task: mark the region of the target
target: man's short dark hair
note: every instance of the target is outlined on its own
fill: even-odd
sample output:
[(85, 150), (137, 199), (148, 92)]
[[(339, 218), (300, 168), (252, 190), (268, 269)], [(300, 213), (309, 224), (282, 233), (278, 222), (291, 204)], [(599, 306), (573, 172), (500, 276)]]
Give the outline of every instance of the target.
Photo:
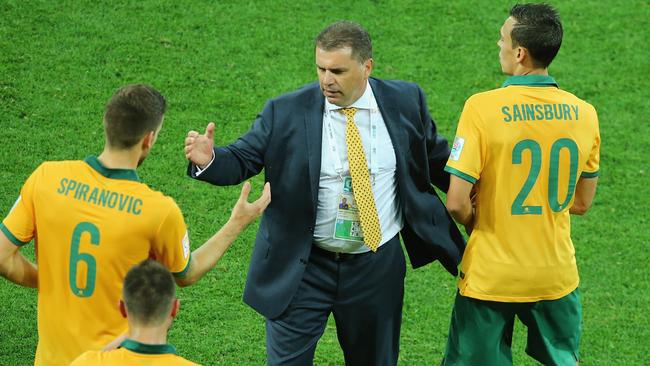
[(114, 94), (107, 104), (104, 119), (104, 123), (107, 141), (109, 146), (120, 149), (125, 149), (133, 147), (146, 134), (157, 129), (162, 121), (163, 116), (166, 110), (166, 102), (162, 94), (152, 87), (147, 85), (136, 84), (122, 87)]
[(557, 10), (547, 4), (517, 4), (510, 10), (510, 14), (516, 21), (511, 34), (513, 48), (519, 46), (525, 47), (530, 53), (535, 67), (548, 67), (558, 53), (562, 42), (563, 30), (561, 22)]
[(372, 45), (370, 36), (366, 30), (356, 23), (348, 21), (339, 21), (330, 25), (322, 31), (317, 37), (315, 42), (317, 47), (325, 51), (332, 51), (347, 47), (350, 47), (352, 51), (352, 56), (362, 63), (372, 58)]
[(133, 320), (142, 325), (159, 325), (170, 315), (175, 297), (175, 282), (170, 272), (158, 262), (152, 259), (148, 259), (131, 268), (126, 275), (123, 288), (123, 301), (125, 302), (128, 312), (128, 316)]

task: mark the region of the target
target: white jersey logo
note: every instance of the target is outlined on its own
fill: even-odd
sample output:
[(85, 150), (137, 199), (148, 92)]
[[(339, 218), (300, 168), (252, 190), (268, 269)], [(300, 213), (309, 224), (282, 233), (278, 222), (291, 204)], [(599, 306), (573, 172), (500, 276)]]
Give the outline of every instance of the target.
[(456, 136), (453, 143), (449, 159), (454, 161), (458, 161), (460, 157), (464, 144), (464, 138), (457, 136)]
[(186, 258), (189, 256), (190, 252), (190, 243), (189, 238), (187, 230), (182, 240), (183, 251), (184, 253), (184, 258)]

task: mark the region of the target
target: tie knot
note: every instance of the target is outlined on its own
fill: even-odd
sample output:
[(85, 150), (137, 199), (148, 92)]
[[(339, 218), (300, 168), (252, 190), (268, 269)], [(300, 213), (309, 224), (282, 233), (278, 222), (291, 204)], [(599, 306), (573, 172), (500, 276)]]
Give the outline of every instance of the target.
[(346, 117), (350, 119), (352, 119), (357, 111), (357, 108), (351, 107), (347, 108), (342, 108), (341, 110)]

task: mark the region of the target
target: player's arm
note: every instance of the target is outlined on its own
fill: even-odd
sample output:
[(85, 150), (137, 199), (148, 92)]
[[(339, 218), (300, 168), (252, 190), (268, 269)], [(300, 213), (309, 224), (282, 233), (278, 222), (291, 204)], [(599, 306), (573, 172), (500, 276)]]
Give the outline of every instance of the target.
[(25, 258), (19, 251), (20, 247), (13, 243), (1, 229), (0, 231), (0, 275), (17, 284), (27, 287), (36, 288), (38, 283), (37, 266)]
[(188, 271), (183, 277), (176, 277), (176, 283), (182, 287), (194, 284), (213, 268), (229, 247), (243, 230), (262, 213), (271, 201), (270, 183), (266, 183), (262, 194), (259, 199), (251, 203), (247, 202), (251, 187), (249, 182), (245, 182), (243, 186), (240, 196), (232, 211), (230, 218), (222, 228), (202, 245), (192, 252)]
[(569, 211), (571, 215), (572, 214), (579, 215), (584, 215), (588, 211), (591, 206), (593, 199), (595, 195), (597, 185), (598, 177), (580, 177), (576, 185), (574, 202)]
[(473, 229), (474, 217), (471, 195), (473, 184), (451, 173), (449, 189), (447, 193), (447, 198), (446, 205), (447, 209), (453, 218), (459, 223), (465, 226), (466, 231), (469, 235)]

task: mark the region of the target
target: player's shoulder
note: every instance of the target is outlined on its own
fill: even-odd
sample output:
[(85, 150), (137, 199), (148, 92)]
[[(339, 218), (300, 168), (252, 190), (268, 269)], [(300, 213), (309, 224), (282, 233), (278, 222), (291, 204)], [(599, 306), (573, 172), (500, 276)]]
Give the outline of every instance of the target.
[(33, 170), (32, 175), (36, 177), (45, 181), (49, 181), (55, 179), (59, 176), (64, 175), (69, 172), (78, 172), (84, 168), (84, 162), (80, 160), (63, 160), (61, 161), (47, 161), (43, 162), (37, 167)]
[(581, 105), (582, 109), (587, 111), (595, 115), (596, 111), (595, 107), (590, 103), (571, 92), (563, 89), (558, 89), (558, 93), (563, 94), (563, 99), (570, 103)]
[(61, 160), (59, 161), (47, 161), (43, 162), (38, 166), (36, 170), (40, 170), (46, 172), (58, 171), (72, 169), (77, 169), (85, 165), (84, 161), (80, 160)]
[(507, 93), (507, 89), (503, 87), (478, 92), (472, 95), (467, 98), (465, 104), (478, 104), (489, 103), (491, 104), (498, 100), (502, 99), (505, 94)]
[(177, 203), (173, 198), (158, 190), (151, 187), (147, 184), (143, 182), (139, 182), (139, 195), (146, 198), (150, 202), (155, 202), (162, 206), (169, 207), (178, 207)]
[(69, 366), (80, 366), (93, 365), (97, 365), (101, 358), (102, 352), (93, 350), (94, 351), (87, 351), (83, 353), (74, 360)]

